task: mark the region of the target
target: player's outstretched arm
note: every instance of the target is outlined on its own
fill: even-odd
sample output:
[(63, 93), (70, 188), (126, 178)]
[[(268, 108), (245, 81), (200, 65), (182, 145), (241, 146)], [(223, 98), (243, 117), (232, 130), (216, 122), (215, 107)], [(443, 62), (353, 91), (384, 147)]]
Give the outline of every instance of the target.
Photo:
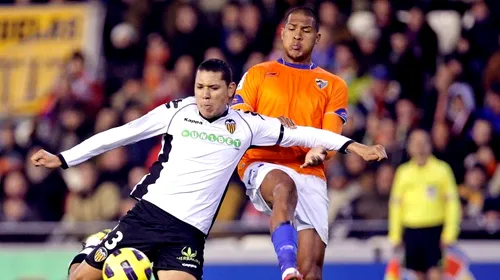
[(310, 127), (298, 126), (294, 129), (287, 128), (276, 118), (272, 118), (253, 113), (240, 114), (246, 120), (253, 132), (252, 145), (259, 146), (266, 146), (279, 145), (284, 147), (299, 146), (308, 148), (319, 147), (321, 146), (331, 151), (338, 151), (341, 153), (354, 153), (360, 156), (366, 161), (381, 160), (387, 158), (386, 152), (383, 146), (379, 145), (371, 146), (367, 146), (356, 142), (351, 139), (336, 133), (329, 131)]
[[(353, 153), (358, 155), (366, 161), (379, 161), (388, 158), (384, 147), (380, 145), (368, 146), (358, 143), (351, 139), (341, 135), (325, 130), (318, 129), (310, 127), (297, 126), (296, 129), (291, 129), (283, 128), (283, 138), (281, 141), (280, 145), (285, 147), (292, 146), (301, 146), (310, 148), (322, 146), (331, 151), (338, 151), (341, 153)], [(306, 161), (305, 165), (308, 165)]]
[(93, 136), (72, 148), (57, 155), (52, 154), (44, 150), (40, 150), (30, 159), (35, 166), (44, 166), (48, 168), (55, 168), (59, 167), (66, 168), (76, 165), (98, 155), (118, 147), (134, 143), (144, 139), (150, 138), (157, 135), (163, 134), (167, 132), (167, 127), (172, 115), (171, 110), (164, 105), (161, 105), (140, 118), (124, 125), (104, 131)]

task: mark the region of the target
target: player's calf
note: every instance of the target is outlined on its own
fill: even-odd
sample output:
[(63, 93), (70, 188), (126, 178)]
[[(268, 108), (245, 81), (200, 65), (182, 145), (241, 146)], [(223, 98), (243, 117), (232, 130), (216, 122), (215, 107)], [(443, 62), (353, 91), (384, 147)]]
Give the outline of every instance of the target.
[(324, 261), (324, 257), (326, 245), (318, 234), (315, 229), (304, 229), (299, 232), (298, 264), (299, 269), (304, 276), (304, 280), (322, 280), (322, 270)]
[(71, 260), (68, 271), (68, 279), (72, 279), (73, 275), (76, 270), (85, 259), (90, 252), (102, 241), (111, 230), (110, 229), (106, 229), (89, 236), (82, 242), (82, 250)]
[[(260, 191), (264, 200), (272, 205), (271, 224), (272, 241), (279, 261), (280, 268), (282, 275), (282, 279), (286, 279), (288, 275), (297, 274), (296, 264), (298, 236), (297, 231), (293, 225), (294, 215), (297, 202), (297, 193), (295, 184), (288, 174), (280, 170), (275, 169), (269, 172), (266, 176), (261, 185)], [(293, 277), (288, 279), (302, 279)]]

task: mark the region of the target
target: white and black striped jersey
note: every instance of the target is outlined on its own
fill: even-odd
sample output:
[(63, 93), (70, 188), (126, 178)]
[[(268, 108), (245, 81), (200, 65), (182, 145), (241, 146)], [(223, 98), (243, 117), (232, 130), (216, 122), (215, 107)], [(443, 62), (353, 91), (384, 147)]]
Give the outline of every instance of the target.
[(76, 165), (92, 157), (117, 147), (129, 144), (158, 135), (163, 135), (163, 147), (149, 173), (133, 189), (131, 196), (139, 200), (143, 199), (152, 203), (174, 216), (208, 234), (224, 195), (226, 187), (235, 168), (246, 150), (252, 146), (270, 146), (278, 144), (285, 147), (294, 146), (311, 147), (321, 145), (330, 150), (345, 152), (345, 148), (353, 141), (348, 138), (328, 131), (307, 127), (299, 127), (295, 129), (285, 129), (278, 119), (266, 117), (253, 113), (246, 113), (228, 108), (224, 114), (214, 119), (206, 119), (200, 115), (193, 96), (181, 100), (177, 100), (158, 107), (142, 117), (125, 125), (97, 134), (69, 150), (62, 152), (59, 156), (63, 163), (63, 168)]

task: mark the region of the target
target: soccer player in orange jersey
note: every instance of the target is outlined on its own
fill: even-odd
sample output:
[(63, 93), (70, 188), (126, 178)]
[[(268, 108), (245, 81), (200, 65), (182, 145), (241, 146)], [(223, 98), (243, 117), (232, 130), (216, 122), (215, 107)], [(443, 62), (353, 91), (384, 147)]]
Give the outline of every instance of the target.
[[(247, 189), (247, 194), (257, 210), (270, 214), (272, 239), (279, 262), (283, 279), (321, 279), (325, 249), (328, 239), (328, 207), (327, 186), (322, 162), (325, 158), (326, 151), (320, 147), (310, 150), (299, 148), (283, 148), (275, 147), (250, 149), (239, 163), (238, 172)], [(252, 111), (273, 117), (287, 117), (298, 125), (326, 129), (339, 134), (347, 118), (348, 95), (346, 83), (340, 78), (318, 67), (310, 60), (314, 45), (318, 43), (321, 36), (318, 32), (319, 24), (314, 12), (305, 6), (290, 9), (285, 18), (285, 25), (281, 33), (284, 50), (283, 57), (276, 61), (265, 62), (252, 67), (244, 75), (239, 83), (232, 103), (234, 108), (246, 111)], [(320, 159), (305, 168), (300, 167), (307, 153), (308, 158)]]

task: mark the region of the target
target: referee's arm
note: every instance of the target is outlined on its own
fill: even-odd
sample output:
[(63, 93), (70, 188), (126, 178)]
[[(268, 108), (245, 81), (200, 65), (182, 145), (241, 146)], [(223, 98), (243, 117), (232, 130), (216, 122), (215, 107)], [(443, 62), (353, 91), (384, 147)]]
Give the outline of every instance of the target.
[(399, 168), (397, 168), (391, 192), (389, 206), (389, 239), (392, 245), (396, 246), (401, 244), (402, 236), (402, 201), (404, 189), (404, 185), (402, 181), (403, 175), (403, 171), (400, 166)]
[(450, 167), (446, 164), (444, 175), (445, 177), (445, 211), (444, 226), (442, 235), (441, 240), (444, 245), (448, 245), (454, 243), (457, 239), (459, 234), (460, 228), (461, 213), (461, 209), (459, 197), (457, 191), (457, 187), (454, 175)]

